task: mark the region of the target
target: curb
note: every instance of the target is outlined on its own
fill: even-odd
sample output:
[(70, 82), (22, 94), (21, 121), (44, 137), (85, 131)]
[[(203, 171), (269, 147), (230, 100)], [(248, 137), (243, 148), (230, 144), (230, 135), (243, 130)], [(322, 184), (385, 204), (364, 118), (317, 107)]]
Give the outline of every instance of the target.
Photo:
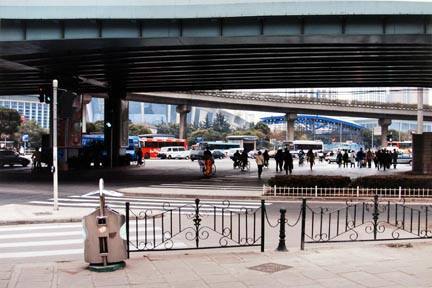
[(59, 218), (55, 218), (51, 219), (44, 219), (24, 220), (10, 220), (12, 221), (4, 220), (0, 220), (0, 225), (4, 226), (9, 225), (14, 225), (33, 224), (40, 224), (59, 223), (70, 223), (81, 222), (83, 218), (65, 218), (57, 219)]

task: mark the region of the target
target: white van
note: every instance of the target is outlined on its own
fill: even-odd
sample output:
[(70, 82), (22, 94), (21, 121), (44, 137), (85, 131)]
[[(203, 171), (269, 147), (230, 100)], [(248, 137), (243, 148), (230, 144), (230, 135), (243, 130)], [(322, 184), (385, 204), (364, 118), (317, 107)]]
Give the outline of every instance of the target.
[(169, 147), (162, 147), (158, 155), (158, 158), (163, 159), (189, 159), (190, 157), (190, 151), (186, 150), (185, 149), (184, 147), (180, 146), (173, 146)]

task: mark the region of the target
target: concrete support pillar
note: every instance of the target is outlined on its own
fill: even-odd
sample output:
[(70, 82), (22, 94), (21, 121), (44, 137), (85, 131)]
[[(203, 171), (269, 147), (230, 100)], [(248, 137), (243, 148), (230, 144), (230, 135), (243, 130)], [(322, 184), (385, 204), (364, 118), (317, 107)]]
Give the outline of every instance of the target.
[(424, 119), (423, 112), (423, 101), (424, 89), (422, 88), (418, 88), (417, 93), (417, 134), (422, 134), (423, 132), (423, 117)]
[(286, 140), (287, 142), (292, 141), (294, 141), (294, 137), (295, 127), (294, 125), (297, 118), (297, 114), (287, 113), (286, 112), (286, 116), (285, 116), (287, 124), (286, 129), (287, 127), (286, 136)]
[(391, 124), (391, 119), (380, 118), (378, 122), (381, 128), (381, 147), (387, 147), (388, 143), (387, 141), (388, 129)]
[(128, 144), (128, 106), (128, 101), (123, 100), (127, 93), (123, 90), (115, 87), (111, 89), (108, 98), (105, 98), (104, 113), (104, 120), (105, 124), (104, 135), (104, 140), (108, 158), (110, 163), (107, 163), (110, 167), (122, 165), (120, 160), (121, 156), (125, 155)]
[(187, 112), (188, 114), (191, 110), (191, 107), (192, 106), (183, 104), (184, 105), (178, 105), (176, 108), (176, 112), (179, 113), (179, 137), (180, 139), (184, 139), (186, 138), (187, 118)]

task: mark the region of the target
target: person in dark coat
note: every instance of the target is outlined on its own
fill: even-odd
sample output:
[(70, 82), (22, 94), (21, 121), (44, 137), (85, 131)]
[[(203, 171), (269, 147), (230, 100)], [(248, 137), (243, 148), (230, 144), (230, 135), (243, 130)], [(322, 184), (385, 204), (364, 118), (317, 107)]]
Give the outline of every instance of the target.
[(290, 175), (292, 174), (293, 166), (293, 159), (291, 154), (288, 149), (285, 149), (284, 154), (283, 152), (284, 165), (284, 169), (286, 173), (287, 176), (288, 174), (288, 170)]
[(282, 149), (278, 149), (277, 153), (275, 154), (276, 168), (276, 172), (282, 172), (282, 168), (284, 159), (284, 155), (283, 154)]
[(269, 161), (270, 157), (267, 150), (265, 150), (262, 155), (263, 155), (264, 161), (264, 166), (268, 168)]
[(396, 169), (397, 164), (398, 154), (396, 150), (395, 148), (392, 154), (391, 152), (392, 162), (394, 169)]
[(343, 162), (343, 166), (344, 168), (348, 167), (349, 159), (349, 152), (347, 151), (345, 151), (342, 157)]
[(337, 163), (340, 168), (341, 166), (343, 161), (342, 158), (342, 154), (340, 150), (338, 150), (336, 158), (336, 163)]

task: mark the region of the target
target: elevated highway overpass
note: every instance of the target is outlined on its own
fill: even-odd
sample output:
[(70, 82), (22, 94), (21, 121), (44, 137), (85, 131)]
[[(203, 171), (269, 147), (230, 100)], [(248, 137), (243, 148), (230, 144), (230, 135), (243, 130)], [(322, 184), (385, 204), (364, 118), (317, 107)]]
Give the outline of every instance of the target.
[[(99, 1), (77, 0), (0, 0), (0, 95), (35, 94), (41, 86), (49, 91), (53, 79), (58, 79), (60, 88), (83, 93), (108, 93), (105, 108), (105, 120), (112, 125), (104, 139), (116, 160), (123, 144), (121, 134), (127, 119), (124, 101), (130, 93), (142, 92), (181, 91), (224, 89), (319, 87), (432, 87), (432, 2), (411, 0), (378, 1), (358, 0), (347, 1), (321, 0), (210, 0), (204, 4), (198, 0), (170, 0), (166, 1), (114, 0)], [(408, 117), (410, 112), (394, 110), (394, 117)], [(345, 111), (361, 109), (374, 114), (373, 110), (344, 107)], [(291, 103), (291, 108), (295, 110), (298, 104)], [(216, 104), (208, 99), (203, 102)], [(187, 107), (179, 113), (186, 113)]]
[(183, 91), (201, 89), (227, 89), (293, 87), (352, 87), (357, 86), (380, 87), (430, 87), (432, 82), (432, 20), (432, 2), (407, 0), (388, 1), (384, 0), (371, 1), (363, 0), (344, 1), (308, 0), (225, 0), (193, 1), (177, 0), (164, 1), (116, 0), (98, 1), (76, 0), (0, 0), (0, 94), (32, 94), (42, 85), (47, 85), (55, 78), (60, 79), (60, 85), (73, 87), (86, 92), (105, 92), (114, 87), (115, 93), (153, 91)]
[[(219, 108), (228, 109), (273, 112), (301, 114), (314, 114), (334, 116), (349, 116), (354, 117), (395, 119), (408, 120), (417, 120), (417, 106), (404, 104), (350, 101), (321, 99), (305, 97), (296, 97), (290, 96), (286, 97), (278, 95), (255, 93), (227, 92), (219, 91), (192, 91), (190, 92), (159, 92), (137, 93), (129, 93), (126, 99), (136, 101), (183, 105)], [(432, 107), (424, 106), (424, 119), (427, 121), (432, 121)]]

